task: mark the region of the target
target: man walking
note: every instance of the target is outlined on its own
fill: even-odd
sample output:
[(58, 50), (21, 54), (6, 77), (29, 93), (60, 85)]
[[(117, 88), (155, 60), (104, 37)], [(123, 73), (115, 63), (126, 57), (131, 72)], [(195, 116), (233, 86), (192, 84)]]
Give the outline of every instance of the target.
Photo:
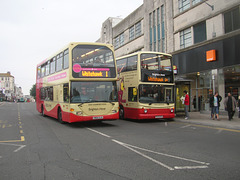
[(189, 110), (189, 95), (188, 95), (186, 90), (184, 90), (184, 93), (183, 91), (185, 98), (184, 103), (184, 105), (185, 117), (186, 115), (185, 119), (187, 120), (189, 117), (188, 108)]
[(225, 110), (229, 111), (228, 112), (229, 121), (231, 121), (233, 118), (235, 112), (236, 106), (236, 101), (234, 97), (232, 96), (230, 92), (228, 92), (228, 96), (225, 98), (224, 102)]

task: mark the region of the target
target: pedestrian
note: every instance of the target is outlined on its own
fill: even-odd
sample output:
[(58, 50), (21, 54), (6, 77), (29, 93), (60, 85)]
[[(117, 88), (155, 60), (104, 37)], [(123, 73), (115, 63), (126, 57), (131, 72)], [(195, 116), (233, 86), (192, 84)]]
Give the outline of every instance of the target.
[(213, 105), (214, 101), (214, 97), (211, 89), (209, 91), (209, 102), (211, 110), (211, 119), (215, 118), (214, 117), (213, 115), (214, 115), (213, 111), (214, 107), (214, 103)]
[(185, 117), (186, 121), (189, 117), (189, 112), (188, 114), (189, 104), (189, 96), (186, 90), (183, 91), (185, 97), (184, 101), (184, 105)]
[(228, 112), (229, 121), (231, 121), (233, 118), (235, 111), (236, 107), (236, 103), (237, 105), (235, 98), (230, 94), (232, 93), (228, 92), (228, 96), (225, 98), (224, 102), (225, 110), (229, 111)]
[(220, 97), (222, 96), (219, 96), (218, 92), (215, 92), (215, 94), (213, 98), (213, 115), (212, 119), (214, 120), (214, 115), (217, 119), (218, 121), (219, 119), (219, 113), (220, 99), (221, 101)]
[(240, 118), (240, 95), (238, 98), (238, 107), (239, 113), (238, 118)]

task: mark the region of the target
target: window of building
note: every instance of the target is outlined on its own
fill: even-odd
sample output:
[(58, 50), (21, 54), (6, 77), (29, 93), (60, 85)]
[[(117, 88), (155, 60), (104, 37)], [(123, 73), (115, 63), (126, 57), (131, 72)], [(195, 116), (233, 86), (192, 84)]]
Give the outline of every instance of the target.
[(194, 5), (204, 0), (192, 0), (192, 4)]
[(187, 28), (189, 29), (186, 29), (180, 32), (180, 48), (184, 48), (188, 47), (192, 45), (192, 41), (191, 28)]
[(157, 40), (156, 33), (156, 13), (157, 12), (153, 11), (153, 50), (156, 51), (156, 38)]
[(235, 30), (240, 29), (240, 6), (237, 6), (239, 7), (233, 9), (230, 11), (225, 13), (224, 15), (224, 19), (225, 33), (227, 33)]
[(182, 12), (189, 8), (190, 8), (190, 0), (178, 0), (179, 8), (179, 12)]
[(68, 49), (64, 51), (63, 65), (63, 68), (66, 69), (69, 67), (69, 50)]
[(149, 16), (149, 37), (150, 35), (149, 39), (150, 37), (150, 51), (152, 51), (152, 13), (150, 13)]
[(164, 5), (162, 5), (161, 8), (161, 24), (162, 30), (161, 28), (162, 34), (161, 42), (162, 40), (161, 44), (162, 48), (161, 49), (162, 52), (165, 52), (165, 22), (164, 17), (165, 19), (165, 14)]
[(119, 43), (119, 36), (117, 36), (114, 41), (115, 47), (116, 48), (118, 48), (120, 46)]
[(194, 34), (194, 43), (198, 43), (206, 40), (206, 22), (204, 22), (206, 21), (202, 22), (198, 24), (193, 26)]
[(129, 39), (130, 41), (134, 39), (135, 38), (134, 31), (135, 29), (133, 25), (131, 28), (130, 26), (129, 33)]
[(136, 22), (135, 29), (135, 35), (136, 37), (140, 36), (142, 32), (141, 31), (141, 22), (140, 20), (137, 24)]
[(122, 46), (124, 45), (124, 33), (123, 33), (119, 35), (119, 45)]

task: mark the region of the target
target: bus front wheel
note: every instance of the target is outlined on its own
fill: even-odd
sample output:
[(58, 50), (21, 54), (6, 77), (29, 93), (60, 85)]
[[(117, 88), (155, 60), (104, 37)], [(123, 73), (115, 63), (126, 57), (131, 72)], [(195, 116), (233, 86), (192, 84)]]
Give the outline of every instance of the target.
[(66, 123), (62, 120), (62, 112), (60, 108), (58, 110), (58, 121), (62, 124)]
[(119, 113), (120, 120), (121, 118), (123, 121), (124, 117), (124, 110), (123, 106), (120, 106)]

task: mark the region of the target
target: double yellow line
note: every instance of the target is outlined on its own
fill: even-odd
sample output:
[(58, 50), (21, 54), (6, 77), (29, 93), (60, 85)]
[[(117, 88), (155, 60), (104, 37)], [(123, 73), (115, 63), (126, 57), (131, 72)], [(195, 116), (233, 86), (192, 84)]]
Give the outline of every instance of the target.
[(0, 143), (15, 142), (24, 142), (25, 141), (25, 137), (23, 135), (22, 125), (20, 113), (19, 108), (19, 103), (18, 105), (18, 125), (20, 130), (19, 131), (21, 135), (20, 140), (12, 140), (0, 141)]

